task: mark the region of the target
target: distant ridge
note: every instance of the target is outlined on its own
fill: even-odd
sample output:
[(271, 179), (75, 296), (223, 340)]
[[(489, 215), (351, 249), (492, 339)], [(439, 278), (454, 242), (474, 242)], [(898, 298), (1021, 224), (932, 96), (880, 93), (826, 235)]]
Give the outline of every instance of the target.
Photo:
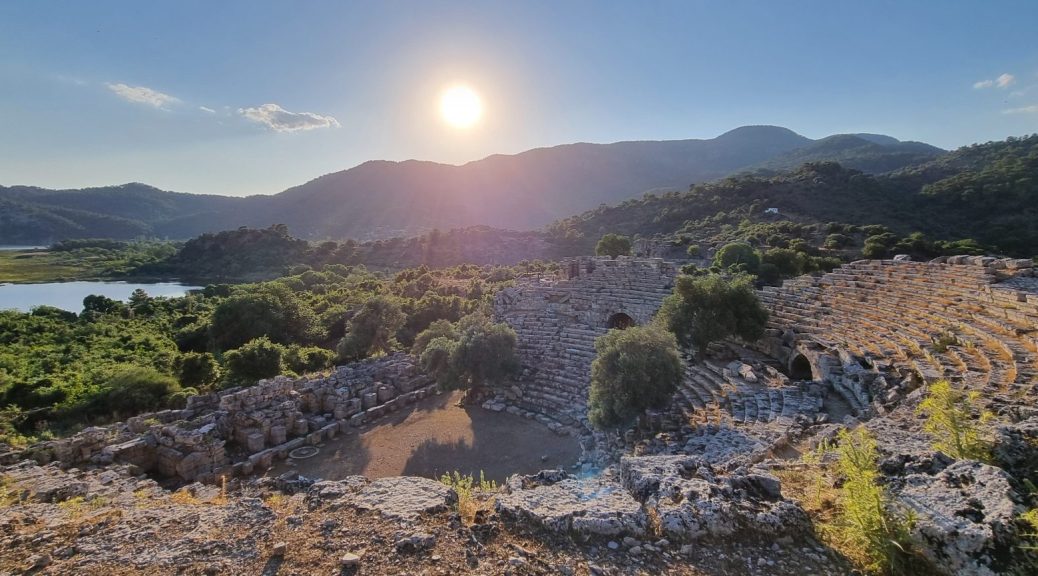
[(899, 141), (889, 136), (866, 134), (838, 135), (813, 141), (786, 128), (771, 126), (742, 126), (711, 139), (618, 142), (609, 144), (577, 143), (529, 150), (515, 155), (494, 155), (459, 166), (422, 161), (369, 161), (347, 170), (324, 175), (275, 195), (240, 198), (171, 193), (138, 183), (78, 190), (50, 190), (26, 186), (0, 187), (0, 243), (44, 243), (67, 238), (98, 237), (128, 238), (150, 236), (180, 239), (245, 225), (263, 227), (276, 223), (286, 223), (295, 236), (312, 239), (355, 237), (365, 239), (413, 234), (434, 228), (447, 228), (482, 224), (517, 230), (532, 229), (603, 204), (620, 202), (652, 189), (687, 189), (690, 184), (714, 180), (743, 171), (786, 170), (808, 161), (833, 160), (866, 172), (882, 172), (899, 169), (940, 156), (945, 151), (925, 144)]

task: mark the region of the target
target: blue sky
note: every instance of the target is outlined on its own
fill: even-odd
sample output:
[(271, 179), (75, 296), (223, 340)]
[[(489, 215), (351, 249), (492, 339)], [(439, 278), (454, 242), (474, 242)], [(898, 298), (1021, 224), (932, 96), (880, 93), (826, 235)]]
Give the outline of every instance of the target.
[[(1033, 0), (968, 2), (938, 1), (864, 2), (827, 1), (535, 2), (282, 2), (94, 1), (0, 3), (0, 184), (80, 187), (138, 181), (177, 191), (240, 195), (274, 192), (371, 159), (419, 159), (461, 164), (493, 154), (579, 141), (708, 138), (746, 124), (776, 124), (815, 138), (842, 132), (875, 132), (949, 147), (1038, 132), (1038, 2)], [(463, 131), (446, 125), (436, 112), (440, 91), (460, 81), (480, 93), (485, 112), (478, 125)]]

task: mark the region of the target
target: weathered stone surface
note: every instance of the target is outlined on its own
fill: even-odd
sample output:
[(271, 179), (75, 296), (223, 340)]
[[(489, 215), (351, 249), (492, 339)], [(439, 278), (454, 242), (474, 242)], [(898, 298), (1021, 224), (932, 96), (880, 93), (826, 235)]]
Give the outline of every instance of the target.
[(997, 565), (999, 555), (1007, 551), (1015, 535), (1014, 519), (1017, 512), (1016, 496), (1010, 484), (1008, 475), (999, 468), (971, 461), (957, 461), (936, 474), (916, 473), (897, 479), (894, 490), (896, 497), (917, 514), (913, 536), (926, 556), (945, 573), (969, 575), (992, 575), (1000, 572)]
[(451, 488), (437, 481), (425, 478), (413, 477), (389, 477), (374, 480), (360, 490), (352, 499), (353, 504), (358, 508), (378, 511), (387, 518), (402, 520), (412, 520), (421, 514), (446, 511), (457, 499), (457, 493)]
[(544, 475), (540, 478), (532, 477), (513, 477), (508, 481), (509, 492), (496, 497), (497, 512), (507, 521), (564, 533), (574, 533), (586, 536), (644, 535), (646, 531), (647, 518), (639, 502), (618, 484), (598, 478), (580, 479), (569, 477), (559, 471), (551, 475)]
[(996, 461), (1018, 478), (1026, 478), (1038, 471), (1038, 417), (1032, 417), (1021, 422), (999, 426), (996, 432), (996, 439), (993, 451)]
[(626, 457), (621, 460), (621, 476), (625, 487), (658, 517), (663, 535), (674, 540), (694, 540), (704, 536), (721, 537), (744, 531), (776, 536), (805, 534), (810, 530), (810, 522), (805, 512), (798, 506), (781, 498), (779, 479), (764, 473), (753, 473), (721, 475), (703, 459), (687, 456), (647, 456), (643, 457)]

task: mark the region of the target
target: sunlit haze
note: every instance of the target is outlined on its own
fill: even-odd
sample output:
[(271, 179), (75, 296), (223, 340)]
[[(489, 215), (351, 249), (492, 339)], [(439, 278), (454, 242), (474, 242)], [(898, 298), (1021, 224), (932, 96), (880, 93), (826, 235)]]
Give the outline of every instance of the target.
[[(76, 188), (139, 181), (170, 190), (231, 195), (268, 194), (374, 159), (417, 159), (459, 164), (497, 154), (576, 142), (708, 138), (745, 124), (781, 125), (813, 139), (841, 132), (872, 132), (949, 148), (1038, 131), (1038, 45), (1033, 41), (1038, 1), (946, 2), (933, 0), (917, 2), (703, 2), (605, 3), (588, 1), (487, 3), (203, 2), (4, 2), (0, 10), (0, 183)], [(476, 92), (443, 104), (444, 91), (462, 83)]]

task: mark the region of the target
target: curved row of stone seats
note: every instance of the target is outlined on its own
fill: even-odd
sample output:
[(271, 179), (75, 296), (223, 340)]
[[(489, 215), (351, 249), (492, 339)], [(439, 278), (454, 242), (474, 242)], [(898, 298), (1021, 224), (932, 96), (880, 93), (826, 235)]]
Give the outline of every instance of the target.
[(1002, 260), (978, 257), (948, 257), (929, 262), (889, 261), (859, 261), (848, 264), (820, 277), (803, 277), (788, 281), (782, 287), (766, 287), (759, 296), (770, 312), (769, 337), (790, 353), (797, 343), (811, 341), (861, 357), (890, 362), (897, 367), (910, 369), (927, 381), (946, 378), (990, 391), (992, 396), (1034, 394), (1038, 368), (1038, 283), (1029, 260)]
[(799, 416), (814, 421), (822, 404), (819, 390), (813, 389), (810, 383), (783, 384), (775, 385), (756, 381), (750, 382), (729, 373), (711, 360), (697, 363), (686, 363), (683, 380), (674, 396), (673, 402), (667, 413), (659, 415), (660, 428), (664, 430), (675, 430), (686, 427), (713, 424), (775, 425), (781, 428), (790, 427)]
[(518, 334), (517, 352), (523, 368), (520, 380), (513, 391), (503, 393), (487, 403), (496, 409), (510, 404), (509, 411), (574, 430), (587, 425), (586, 412), (591, 364), (595, 356), (594, 341), (607, 331), (614, 316), (623, 315), (638, 324), (649, 321), (670, 291), (676, 269), (670, 264), (658, 259), (634, 259), (621, 257), (614, 260), (601, 258), (580, 258), (561, 262), (560, 274), (553, 278), (531, 278), (499, 293), (495, 298), (494, 306), (496, 318), (508, 323)]

